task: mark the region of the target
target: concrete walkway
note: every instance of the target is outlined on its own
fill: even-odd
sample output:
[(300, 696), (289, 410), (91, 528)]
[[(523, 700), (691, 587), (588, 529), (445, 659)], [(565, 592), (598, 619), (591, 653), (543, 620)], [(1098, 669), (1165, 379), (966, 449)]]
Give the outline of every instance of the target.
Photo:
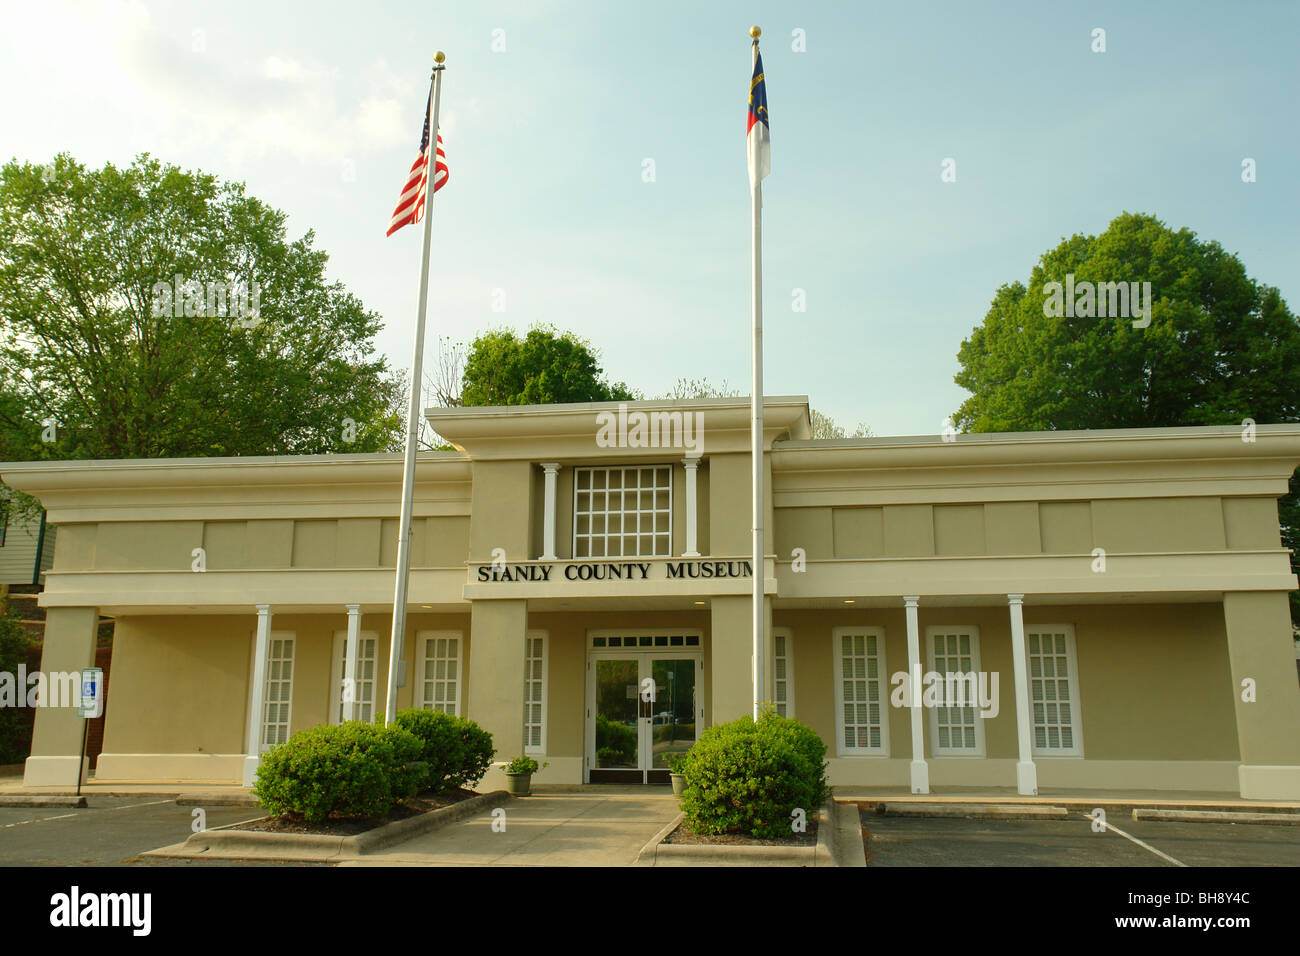
[(529, 797), (513, 799), (499, 809), (504, 815), (488, 812), (354, 860), (340, 861), (339, 866), (622, 866), (633, 865), (641, 848), (678, 814), (677, 802), (668, 788), (599, 786), (571, 792), (541, 792)]

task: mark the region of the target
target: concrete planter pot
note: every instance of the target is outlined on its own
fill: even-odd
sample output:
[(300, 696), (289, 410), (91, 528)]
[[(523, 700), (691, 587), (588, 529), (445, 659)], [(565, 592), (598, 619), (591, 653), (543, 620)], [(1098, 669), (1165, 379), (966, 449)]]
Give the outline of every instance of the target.
[(684, 775), (676, 773), (671, 773), (670, 778), (673, 795), (677, 797), (682, 797), (686, 784)]
[(506, 772), (506, 792), (512, 796), (528, 796), (531, 792), (531, 773), (512, 773)]

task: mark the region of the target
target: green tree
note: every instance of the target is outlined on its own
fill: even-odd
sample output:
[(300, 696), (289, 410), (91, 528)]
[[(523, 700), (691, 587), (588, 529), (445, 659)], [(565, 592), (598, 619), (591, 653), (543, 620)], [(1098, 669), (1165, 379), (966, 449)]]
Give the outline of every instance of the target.
[[(1237, 256), (1185, 228), (1175, 231), (1151, 215), (1124, 213), (1099, 236), (1074, 235), (1043, 255), (1026, 283), (1014, 282), (999, 287), (982, 324), (961, 344), (956, 382), (971, 393), (952, 418), (959, 429), (973, 432), (1238, 424), (1249, 418), (1261, 424), (1300, 422), (1300, 325), (1276, 289), (1252, 279)], [(1133, 319), (1054, 315), (1046, 283), (1065, 282), (1067, 274), (1094, 283), (1148, 281), (1151, 285), (1150, 326), (1134, 328)], [(1300, 570), (1300, 476), (1297, 472), (1279, 506), (1284, 544), (1293, 550), (1293, 566)], [(1300, 622), (1300, 594), (1291, 593), (1293, 621)]]
[(141, 154), (129, 168), (91, 170), (62, 154), (48, 167), (10, 162), (0, 170), (0, 450), (17, 459), (76, 459), (360, 452), (396, 447), (401, 440), (403, 384), (372, 347), (381, 320), (340, 284), (325, 281), (326, 254), (313, 247), (313, 232), (288, 242), (284, 214), (247, 195), (243, 185), (179, 169)]
[(461, 403), (466, 406), (539, 404), (634, 400), (640, 397), (621, 382), (611, 384), (605, 381), (597, 356), (588, 342), (568, 331), (561, 333), (549, 326), (536, 326), (521, 338), (509, 329), (493, 330), (478, 336), (470, 347), (464, 366)]

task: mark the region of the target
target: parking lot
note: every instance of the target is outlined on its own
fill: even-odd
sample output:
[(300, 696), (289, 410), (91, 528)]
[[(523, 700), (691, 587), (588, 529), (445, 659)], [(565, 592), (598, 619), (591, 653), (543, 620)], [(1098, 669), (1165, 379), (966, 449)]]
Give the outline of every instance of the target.
[[(30, 808), (0, 807), (0, 866), (23, 865), (100, 866), (131, 865), (230, 865), (221, 861), (202, 862), (163, 860), (138, 857), (142, 852), (186, 840), (191, 832), (195, 807), (177, 805), (174, 799), (148, 798), (89, 797), (87, 808)], [(258, 810), (245, 807), (204, 807), (207, 827), (220, 826), (260, 815)]]
[(1012, 820), (944, 819), (882, 816), (869, 809), (860, 811), (868, 866), (1015, 866), (1036, 867), (1191, 866), (1300, 866), (1300, 827), (1214, 823), (1176, 823), (1132, 820), (1131, 815), (1111, 814), (1107, 832), (1092, 832), (1092, 820), (1080, 814), (1066, 820)]

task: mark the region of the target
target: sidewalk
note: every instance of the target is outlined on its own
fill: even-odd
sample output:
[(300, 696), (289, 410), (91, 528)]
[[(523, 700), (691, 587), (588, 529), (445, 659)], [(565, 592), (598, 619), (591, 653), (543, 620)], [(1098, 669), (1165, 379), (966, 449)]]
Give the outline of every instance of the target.
[[(340, 866), (624, 866), (633, 864), (643, 846), (678, 814), (678, 803), (667, 788), (601, 786), (566, 792), (542, 791), (529, 797), (513, 799), (494, 814), (486, 813), (358, 859), (341, 861)], [(504, 832), (492, 829), (495, 821), (504, 821)]]

